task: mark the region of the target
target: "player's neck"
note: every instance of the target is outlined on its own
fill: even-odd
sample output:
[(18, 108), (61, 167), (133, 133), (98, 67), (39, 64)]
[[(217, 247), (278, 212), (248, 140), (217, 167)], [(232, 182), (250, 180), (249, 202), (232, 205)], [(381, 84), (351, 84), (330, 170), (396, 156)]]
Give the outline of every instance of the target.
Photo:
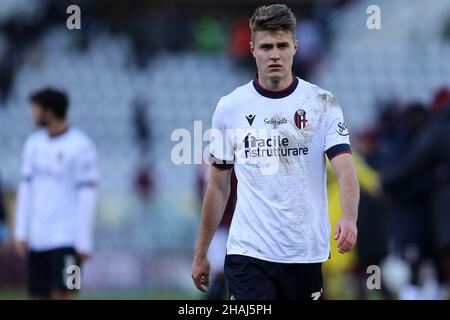
[(63, 120), (57, 120), (50, 123), (49, 124), (46, 129), (50, 137), (55, 137), (59, 136), (63, 134), (68, 130), (69, 126), (67, 122)]
[(258, 77), (258, 82), (263, 89), (271, 91), (282, 91), (286, 89), (292, 84), (293, 80), (293, 75), (290, 71), (289, 75), (282, 79), (277, 80), (268, 78)]

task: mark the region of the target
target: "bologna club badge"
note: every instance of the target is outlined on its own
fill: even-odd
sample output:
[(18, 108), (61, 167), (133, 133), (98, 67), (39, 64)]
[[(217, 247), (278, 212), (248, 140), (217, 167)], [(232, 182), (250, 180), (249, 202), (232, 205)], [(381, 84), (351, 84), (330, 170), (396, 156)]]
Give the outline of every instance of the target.
[(294, 116), (294, 122), (296, 126), (300, 129), (301, 129), (305, 128), (308, 121), (306, 117), (306, 112), (302, 109), (298, 109), (300, 110), (297, 110)]

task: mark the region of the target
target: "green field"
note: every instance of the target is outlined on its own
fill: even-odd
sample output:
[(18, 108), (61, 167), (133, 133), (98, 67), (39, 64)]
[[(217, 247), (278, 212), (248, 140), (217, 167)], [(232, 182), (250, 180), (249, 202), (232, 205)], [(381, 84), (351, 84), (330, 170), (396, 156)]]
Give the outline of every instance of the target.
[[(200, 296), (189, 293), (161, 291), (121, 291), (96, 292), (84, 292), (77, 295), (74, 299), (83, 300), (192, 300), (199, 299)], [(29, 299), (25, 290), (21, 289), (0, 289), (0, 300), (24, 300)]]

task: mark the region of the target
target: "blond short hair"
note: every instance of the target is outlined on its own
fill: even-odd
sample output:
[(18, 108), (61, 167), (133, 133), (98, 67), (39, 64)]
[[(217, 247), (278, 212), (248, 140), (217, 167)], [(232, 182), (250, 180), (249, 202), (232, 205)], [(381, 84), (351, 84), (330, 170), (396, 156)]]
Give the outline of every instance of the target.
[(290, 8), (285, 5), (281, 4), (272, 4), (274, 5), (263, 6), (257, 7), (253, 15), (250, 20), (250, 27), (252, 35), (252, 40), (254, 40), (255, 33), (258, 31), (290, 31), (295, 39), (296, 19)]

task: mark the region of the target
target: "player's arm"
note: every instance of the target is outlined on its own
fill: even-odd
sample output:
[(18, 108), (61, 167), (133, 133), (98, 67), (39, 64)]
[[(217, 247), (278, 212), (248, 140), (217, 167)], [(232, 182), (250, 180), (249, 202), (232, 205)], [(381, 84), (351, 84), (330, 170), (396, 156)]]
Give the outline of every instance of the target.
[(19, 256), (24, 257), (26, 253), (27, 248), (28, 228), (30, 209), (30, 205), (31, 183), (29, 178), (23, 178), (19, 186), (16, 203), (16, 217), (14, 234), (15, 250)]
[(75, 249), (80, 260), (82, 261), (88, 258), (93, 253), (93, 236), (95, 216), (98, 192), (97, 188), (98, 174), (96, 160), (96, 153), (94, 145), (91, 144), (81, 151), (77, 160), (76, 179), (77, 205), (77, 217), (76, 228)]
[(356, 243), (357, 235), (357, 229), (356, 222), (357, 222), (359, 198), (360, 193), (359, 186), (351, 154), (349, 153), (343, 153), (331, 159), (330, 163), (336, 176), (337, 176), (342, 213), (341, 219), (335, 227), (334, 238), (338, 239), (338, 249), (340, 253), (345, 253), (350, 251)]
[(337, 177), (342, 213), (341, 218), (335, 228), (334, 233), (334, 237), (338, 242), (338, 249), (340, 253), (345, 253), (351, 250), (356, 243), (357, 233), (357, 229), (356, 225), (359, 200), (359, 185), (356, 174), (351, 153), (351, 149), (348, 130), (344, 120), (344, 116), (339, 104), (331, 93), (323, 90), (322, 97), (326, 97), (325, 108), (326, 108), (324, 150), (330, 162), (334, 172)]
[(16, 200), (16, 215), (14, 233), (14, 244), (16, 253), (20, 256), (25, 256), (27, 250), (28, 228), (30, 215), (32, 210), (31, 205), (32, 181), (33, 177), (32, 164), (32, 147), (31, 139), (28, 139), (24, 147), (22, 156), (21, 181), (18, 190)]
[(210, 265), (207, 256), (208, 250), (214, 234), (220, 223), (227, 203), (230, 192), (230, 187), (231, 167), (220, 167), (212, 166), (210, 176), (204, 198), (201, 215), (199, 232), (195, 248), (195, 252), (192, 270), (192, 276), (194, 283), (199, 290), (205, 292), (209, 284)]
[(86, 184), (78, 186), (77, 191), (77, 201), (78, 215), (75, 248), (79, 259), (82, 261), (88, 258), (92, 254), (93, 248), (93, 234), (95, 215), (97, 195), (97, 186), (93, 183), (86, 183)]

